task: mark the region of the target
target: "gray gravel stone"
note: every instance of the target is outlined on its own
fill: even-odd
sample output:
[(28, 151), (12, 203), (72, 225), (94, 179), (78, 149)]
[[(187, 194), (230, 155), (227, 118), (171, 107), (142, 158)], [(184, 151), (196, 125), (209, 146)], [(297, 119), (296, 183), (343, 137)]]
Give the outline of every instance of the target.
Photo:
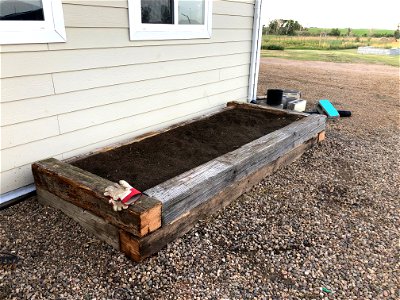
[(17, 254), (19, 261), (14, 270), (0, 270), (0, 299), (280, 299), (399, 299), (399, 179), (399, 85), (397, 68), (382, 66), (305, 62), (268, 59), (261, 62), (260, 93), (269, 88), (288, 88), (301, 90), (305, 99), (330, 99), (338, 108), (352, 110), (353, 117), (329, 122), (326, 140), (306, 153), (302, 158), (267, 178), (225, 209), (209, 219), (199, 221), (193, 230), (170, 244), (157, 254), (140, 264), (136, 264), (86, 232), (75, 222), (56, 210), (42, 206), (33, 198), (0, 212), (0, 251)]

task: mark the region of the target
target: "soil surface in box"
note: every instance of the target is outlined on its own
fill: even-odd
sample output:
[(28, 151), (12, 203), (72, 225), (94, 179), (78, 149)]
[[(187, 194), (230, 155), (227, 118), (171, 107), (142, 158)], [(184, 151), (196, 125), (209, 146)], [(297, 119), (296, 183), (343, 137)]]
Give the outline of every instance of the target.
[(123, 179), (139, 190), (143, 191), (191, 169), (238, 148), (245, 144), (283, 127), (301, 118), (295, 115), (283, 116), (272, 114), (265, 111), (236, 108), (227, 110), (212, 116), (171, 130), (143, 140), (116, 148), (109, 151), (95, 154), (72, 163), (73, 165), (114, 182)]

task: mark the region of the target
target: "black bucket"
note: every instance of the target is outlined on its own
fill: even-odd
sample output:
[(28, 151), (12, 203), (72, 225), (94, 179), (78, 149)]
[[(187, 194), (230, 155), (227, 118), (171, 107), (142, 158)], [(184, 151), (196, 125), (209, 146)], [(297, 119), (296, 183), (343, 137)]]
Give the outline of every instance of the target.
[(281, 104), (282, 103), (283, 91), (284, 90), (278, 89), (268, 89), (267, 92), (267, 104), (273, 106), (277, 106)]

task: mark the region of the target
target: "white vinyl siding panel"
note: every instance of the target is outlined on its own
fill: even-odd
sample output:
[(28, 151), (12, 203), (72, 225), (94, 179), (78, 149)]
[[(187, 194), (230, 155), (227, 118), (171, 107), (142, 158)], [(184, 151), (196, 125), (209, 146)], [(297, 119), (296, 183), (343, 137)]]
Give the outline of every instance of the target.
[(144, 113), (151, 111), (156, 107), (159, 109), (180, 104), (186, 102), (204, 98), (230, 91), (232, 87), (239, 88), (247, 86), (247, 76), (243, 76), (232, 80), (224, 80), (211, 84), (175, 91), (163, 93), (162, 98), (158, 95), (145, 97), (103, 106), (99, 106), (88, 110), (82, 110), (59, 116), (61, 133), (77, 130), (99, 124)]
[(105, 28), (128, 28), (128, 10), (125, 8), (112, 7), (96, 6), (74, 5), (64, 4), (63, 8), (65, 16), (65, 27), (79, 27), (86, 28), (90, 27)]
[(58, 125), (58, 121), (57, 117), (50, 117), (17, 124), (8, 126), (1, 127), (1, 149), (8, 148), (28, 143), (34, 141), (57, 135), (60, 133)]
[(224, 68), (228, 68), (232, 66), (245, 64), (249, 61), (250, 53), (241, 53), (230, 55), (218, 56), (203, 58), (196, 58), (188, 60), (178, 60), (165, 62), (130, 65), (107, 68), (92, 69), (72, 72), (66, 72), (58, 73), (53, 75), (54, 81), (54, 87), (57, 93), (62, 93), (99, 87), (148, 80), (172, 76), (189, 74)]
[(127, 0), (95, 1), (63, 0), (63, 5), (68, 42), (60, 44), (5, 45), (0, 48), (2, 58), (1, 75), (1, 131), (2, 135), (1, 194), (33, 182), (29, 164), (35, 161), (49, 157), (65, 159), (137, 136), (214, 110), (233, 100), (246, 101), (247, 94), (252, 32), (253, 3), (241, 1), (213, 1), (213, 34), (211, 39), (203, 39), (156, 41), (129, 41)]
[[(129, 28), (128, 17), (128, 11), (126, 8), (97, 6), (98, 7), (90, 6), (74, 5), (64, 4), (65, 23), (66, 27), (79, 27), (86, 28), (90, 27), (105, 28), (109, 28), (113, 27), (120, 28)], [(245, 18), (252, 20), (253, 12), (253, 5), (239, 2), (233, 3), (222, 1), (213, 1), (213, 28), (226, 28), (226, 22), (233, 21), (230, 17), (234, 16), (237, 17), (234, 21), (239, 24), (243, 24)], [(214, 22), (216, 22), (223, 25), (215, 25)], [(251, 24), (248, 28), (252, 28)]]
[(63, 0), (64, 5), (65, 4), (70, 4), (82, 6), (86, 5), (91, 6), (96, 6), (113, 7), (126, 8), (128, 7), (127, 2), (126, 0)]
[[(159, 123), (164, 123), (193, 114), (212, 108), (225, 106), (226, 100), (226, 95), (220, 94), (210, 100), (214, 103), (210, 104), (209, 98), (203, 98), (155, 110), (142, 114), (120, 119), (110, 122), (104, 123), (99, 126), (94, 126), (75, 131), (70, 132), (57, 136), (2, 150), (2, 160), (1, 171), (7, 171), (35, 161), (41, 159), (57, 155), (93, 144), (98, 143), (105, 139), (110, 139), (119, 136), (132, 133), (141, 129), (147, 128), (155, 125), (155, 120)], [(231, 98), (230, 100), (244, 100), (247, 94), (246, 88), (235, 90), (235, 92), (241, 91), (238, 95), (238, 99)]]
[(11, 77), (6, 79), (2, 79), (1, 84), (1, 102), (5, 102), (30, 98), (45, 96), (54, 94), (54, 89), (52, 80), (52, 76), (49, 74), (44, 75), (29, 76), (17, 77)]
[[(208, 71), (151, 80), (149, 81), (137, 82), (74, 92), (18, 101), (1, 103), (2, 111), (1, 125), (4, 126), (23, 122), (32, 121), (36, 119), (60, 115), (71, 112), (95, 107), (103, 105), (125, 101), (132, 99), (155, 95), (162, 97), (164, 93), (187, 88), (193, 88), (197, 86), (215, 83), (219, 81), (221, 72), (220, 70)], [(227, 73), (234, 78), (240, 76), (237, 72), (237, 67), (232, 67), (232, 72)], [(248, 75), (248, 67), (245, 65), (238, 68), (246, 69), (244, 76)], [(30, 106), (30, 109), (23, 109)], [(14, 114), (10, 114), (11, 110)]]
[[(160, 41), (141, 41), (133, 42), (126, 38), (127, 29), (121, 28), (67, 28), (67, 33), (70, 40), (69, 43), (64, 43), (50, 44), (49, 46), (50, 50), (80, 49), (103, 48), (139, 47), (160, 45)], [(219, 43), (237, 41), (251, 41), (251, 29), (213, 29), (213, 33), (211, 39), (189, 39), (184, 41), (184, 45), (195, 44), (204, 44)], [(183, 40), (167, 40), (162, 43), (163, 46), (168, 45), (183, 45)]]
[(1, 76), (2, 78), (71, 71), (76, 71), (104, 67), (123, 66), (121, 65), (150, 63), (204, 57), (208, 57), (242, 53), (248, 53), (252, 50), (250, 41), (238, 42), (217, 43), (211, 44), (158, 46), (144, 47), (135, 47), (104, 49), (67, 50), (39, 52), (6, 53), (2, 54), (2, 69)]

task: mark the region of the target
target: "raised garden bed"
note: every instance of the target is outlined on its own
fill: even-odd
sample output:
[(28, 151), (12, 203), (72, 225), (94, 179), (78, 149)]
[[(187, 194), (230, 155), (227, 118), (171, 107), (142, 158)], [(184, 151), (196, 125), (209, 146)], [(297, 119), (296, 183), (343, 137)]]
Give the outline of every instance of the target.
[[(68, 163), (52, 159), (36, 162), (32, 167), (39, 200), (62, 210), (100, 238), (138, 262), (159, 250), (169, 242), (190, 230), (199, 218), (210, 215), (220, 208), (225, 206), (282, 165), (288, 164), (324, 137), (325, 117), (318, 115), (307, 116), (303, 114), (238, 103), (228, 103), (228, 107), (221, 112), (189, 123), (185, 123), (165, 131), (151, 134), (119, 147), (111, 147)], [(108, 198), (103, 195), (105, 188), (121, 179), (126, 180), (145, 194), (140, 200), (126, 210), (114, 212), (108, 202)]]

